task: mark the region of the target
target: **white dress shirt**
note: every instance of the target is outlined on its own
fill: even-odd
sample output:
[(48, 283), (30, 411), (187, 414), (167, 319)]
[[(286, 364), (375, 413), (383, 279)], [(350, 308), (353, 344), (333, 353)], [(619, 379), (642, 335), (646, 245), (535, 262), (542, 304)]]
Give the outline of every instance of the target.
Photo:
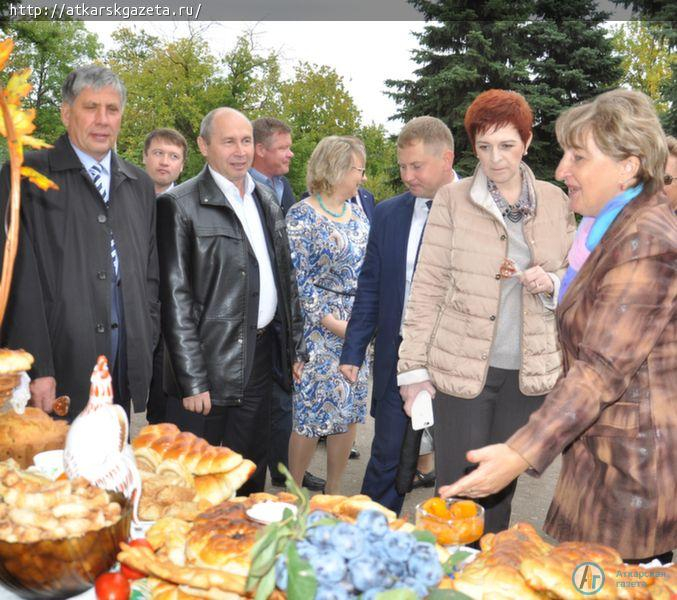
[(94, 158), (77, 147), (70, 141), (72, 147), (82, 164), (89, 173), (89, 170), (93, 165), (98, 164), (102, 167), (101, 176), (101, 180), (103, 187), (106, 191), (107, 197), (110, 198), (111, 163), (111, 151), (109, 150), (102, 160), (98, 161)]
[(277, 306), (277, 292), (270, 258), (263, 228), (259, 212), (252, 194), (255, 188), (254, 182), (250, 174), (246, 175), (244, 197), (240, 195), (238, 188), (230, 181), (214, 170), (209, 166), (210, 172), (215, 182), (224, 195), (240, 221), (257, 260), (259, 268), (259, 294), (257, 328), (266, 327), (275, 317)]
[(400, 334), (401, 332), (405, 317), (407, 305), (411, 290), (416, 261), (421, 240), (429, 212), (427, 203), (430, 199), (416, 197), (408, 238), (406, 261), (406, 273), (404, 299), (403, 308), (401, 317)]
[[(410, 227), (407, 248), (406, 277), (403, 309), (401, 318), (400, 333), (401, 334), (406, 312), (407, 305), (411, 290), (415, 267), (423, 233), (429, 214), (429, 210), (426, 203), (432, 199), (428, 198), (422, 198), (416, 197), (415, 204)], [(460, 181), (460, 177), (453, 170), (453, 177), (452, 182)]]

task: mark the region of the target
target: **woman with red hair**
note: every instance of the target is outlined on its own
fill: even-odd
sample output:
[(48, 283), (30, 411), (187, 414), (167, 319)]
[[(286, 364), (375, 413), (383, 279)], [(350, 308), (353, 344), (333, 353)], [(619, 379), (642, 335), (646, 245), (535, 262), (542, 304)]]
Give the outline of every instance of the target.
[[(567, 266), (566, 257), (573, 238), (575, 223), (564, 192), (552, 184), (537, 180), (523, 161), (532, 140), (532, 110), (520, 94), (503, 90), (490, 90), (479, 95), (466, 111), (465, 127), (479, 162), (473, 177), (445, 186), (436, 195), (426, 228), (405, 319), (398, 371), (398, 381), (407, 413), (417, 395), (425, 390), (433, 396), (437, 481), (439, 485), (454, 481), (474, 467), (465, 457), (469, 450), (506, 439), (526, 422), (532, 412), (538, 409), (561, 373), (562, 363), (554, 316), (560, 283)], [(511, 501), (515, 488), (515, 482), (481, 501), (485, 508), (485, 530), (493, 533), (509, 526)]]

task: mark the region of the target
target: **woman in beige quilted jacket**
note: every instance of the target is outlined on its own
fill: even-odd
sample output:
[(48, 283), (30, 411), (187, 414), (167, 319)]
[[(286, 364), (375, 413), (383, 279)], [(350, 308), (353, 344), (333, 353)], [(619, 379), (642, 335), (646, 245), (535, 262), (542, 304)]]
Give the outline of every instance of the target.
[[(567, 268), (566, 257), (573, 238), (575, 222), (564, 193), (554, 185), (537, 180), (523, 161), (532, 139), (532, 111), (523, 96), (506, 90), (490, 90), (479, 95), (466, 111), (465, 127), (479, 162), (473, 177), (442, 187), (434, 199), (423, 241), (405, 318), (398, 370), (398, 382), (408, 415), (416, 395), (426, 389), (433, 397), (437, 479), (438, 485), (454, 481), (474, 467), (464, 457), (468, 450), (504, 440), (526, 422), (559, 377), (562, 363), (554, 316), (561, 278)], [(515, 482), (481, 501), (485, 508), (485, 530), (493, 533), (509, 526), (510, 506), (515, 487)]]
[(493, 493), (527, 469), (538, 475), (562, 452), (562, 468), (543, 530), (560, 541), (580, 540), (613, 546), (629, 562), (672, 561), (672, 550), (677, 547), (677, 514), (675, 466), (677, 462), (677, 216), (663, 186), (667, 151), (665, 137), (651, 100), (641, 92), (617, 89), (563, 112), (556, 122), (557, 139), (565, 152), (555, 175), (566, 183), (573, 209), (583, 216), (569, 255), (569, 267), (562, 281), (557, 313), (565, 373), (527, 424), (501, 443), (473, 450), (468, 456), (480, 466), (472, 473), (440, 491), (443, 495), (460, 494), (475, 497)]

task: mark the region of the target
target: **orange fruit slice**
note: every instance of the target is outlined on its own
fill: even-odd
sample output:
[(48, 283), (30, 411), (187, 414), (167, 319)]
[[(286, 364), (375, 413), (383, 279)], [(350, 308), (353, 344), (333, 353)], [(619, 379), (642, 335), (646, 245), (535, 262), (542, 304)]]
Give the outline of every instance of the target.
[(440, 497), (432, 497), (424, 502), (423, 506), (424, 510), (430, 514), (438, 517), (444, 519), (450, 519), (449, 511), (447, 508), (446, 502)]
[(461, 500), (454, 503), (450, 506), (449, 511), (452, 518), (459, 519), (463, 519), (473, 517), (477, 515), (477, 511), (476, 506), (474, 502), (469, 500)]

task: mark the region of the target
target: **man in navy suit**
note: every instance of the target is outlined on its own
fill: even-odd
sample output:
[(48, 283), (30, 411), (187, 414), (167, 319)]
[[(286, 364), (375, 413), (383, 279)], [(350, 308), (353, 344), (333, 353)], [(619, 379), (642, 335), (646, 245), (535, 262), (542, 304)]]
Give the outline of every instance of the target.
[(401, 447), (408, 421), (404, 411), (396, 380), (396, 370), (401, 329), (421, 239), (432, 200), (439, 188), (458, 179), (453, 169), (454, 150), (452, 134), (446, 125), (436, 117), (416, 117), (407, 123), (398, 137), (397, 150), (401, 179), (410, 191), (379, 203), (375, 208), (365, 257), (358, 283), (357, 293), (343, 347), (340, 370), (349, 381), (355, 381), (359, 367), (363, 362), (367, 347), (375, 333), (374, 374), (371, 413), (375, 420), (375, 431), (371, 452), (361, 491), (383, 505), (399, 513), (404, 499), (394, 488)]
[[(249, 172), (253, 179), (272, 188), (284, 214), (296, 201), (292, 188), (285, 175), (289, 172), (290, 162), (294, 155), (291, 149), (292, 139), (290, 127), (281, 120), (270, 117), (263, 117), (252, 122), (254, 138), (254, 159)], [(279, 383), (284, 380), (276, 366), (273, 368), (273, 386), (271, 410), (271, 442), (268, 463), (273, 485), (284, 486), (284, 478), (276, 467), (280, 462), (288, 467), (288, 447), (292, 426), (292, 418), (291, 389), (286, 389)], [(303, 481), (304, 486), (312, 490), (322, 490), (326, 481), (307, 472)]]

